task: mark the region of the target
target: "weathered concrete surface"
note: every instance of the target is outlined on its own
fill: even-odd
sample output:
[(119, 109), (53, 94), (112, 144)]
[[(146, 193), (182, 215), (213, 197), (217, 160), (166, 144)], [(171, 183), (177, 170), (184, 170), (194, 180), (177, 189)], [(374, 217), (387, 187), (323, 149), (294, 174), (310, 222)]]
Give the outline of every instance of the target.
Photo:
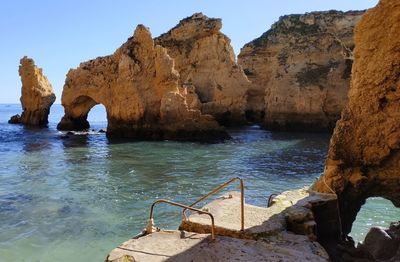
[(43, 73), (43, 70), (35, 65), (34, 60), (25, 56), (20, 61), (19, 74), (21, 77), (22, 86), (21, 91), (21, 97), (20, 99), (23, 111), (21, 116), (17, 115), (11, 117), (8, 123), (20, 123), (28, 125), (41, 126), (47, 125), (48, 121), (48, 116), (50, 112), (50, 108), (56, 99), (52, 86), (47, 78)]
[(222, 24), (221, 19), (209, 18), (201, 13), (197, 13), (180, 21), (178, 25), (155, 39), (156, 44), (163, 46), (168, 50), (168, 54), (175, 60), (175, 68), (179, 71), (181, 83), (189, 84), (193, 85), (200, 102), (199, 107), (203, 113), (212, 115), (222, 124), (229, 125), (242, 124), (246, 122), (245, 115), (247, 91), (250, 83), (243, 71), (237, 63), (233, 49), (230, 43), (230, 39), (220, 31)]
[(97, 104), (102, 104), (106, 107), (108, 124), (107, 129), (107, 136), (113, 138), (127, 138), (147, 140), (219, 140), (229, 138), (225, 130), (209, 115), (202, 115), (200, 111), (189, 108), (186, 99), (187, 92), (186, 88), (179, 84), (179, 73), (175, 70), (174, 61), (167, 53), (166, 49), (154, 43), (150, 32), (144, 25), (138, 25), (132, 37), (111, 55), (94, 59), (83, 63), (76, 69), (69, 70), (62, 95), (62, 103), (66, 113), (58, 125), (59, 130), (81, 130), (89, 127), (87, 116), (90, 109)]
[(195, 213), (191, 215), (187, 221), (183, 221), (179, 231), (168, 232), (164, 231), (158, 232), (136, 239), (131, 239), (112, 251), (109, 256), (107, 261), (142, 261), (142, 259), (154, 259), (154, 261), (230, 261), (238, 259), (240, 261), (328, 261), (329, 257), (321, 245), (315, 241), (319, 235), (317, 223), (319, 214), (314, 212), (314, 207), (337, 199), (333, 195), (311, 193), (304, 189), (283, 192), (275, 198), (271, 207), (265, 208), (249, 205), (245, 205), (245, 232), (240, 232), (240, 193), (236, 192), (227, 193), (202, 208), (212, 213), (215, 219), (216, 229), (216, 242), (210, 242), (211, 222), (209, 216), (205, 216)]
[[(270, 129), (324, 131), (333, 129), (347, 100), (347, 95), (350, 84), (350, 79), (352, 63), (352, 50), (354, 46), (353, 31), (363, 12), (357, 11), (342, 12), (338, 11), (330, 11), (326, 12), (315, 12), (298, 15), (287, 15), (282, 17), (263, 35), (247, 44), (242, 48), (237, 61), (242, 67), (252, 84), (249, 90), (247, 110), (266, 127)], [(265, 117), (262, 116), (265, 110)]]
[(400, 2), (396, 0), (381, 0), (376, 7), (367, 11), (357, 26), (355, 33), (355, 41), (354, 60), (351, 85), (348, 104), (342, 113), (342, 117), (338, 122), (331, 140), (324, 175), (314, 184), (313, 189), (322, 192), (335, 191), (338, 195), (342, 220), (343, 233), (348, 234), (359, 210), (368, 197), (382, 197), (392, 201), (396, 207), (400, 207), (400, 102), (400, 38), (398, 34), (400, 30)]
[[(221, 236), (217, 236), (216, 241), (210, 241), (210, 235), (194, 233), (183, 231), (161, 231), (143, 237), (138, 239), (131, 239), (112, 251), (107, 257), (106, 262), (161, 261), (267, 261), (276, 262), (280, 261), (293, 262), (303, 261), (324, 262), (328, 261), (327, 255), (316, 245), (309, 244), (304, 237), (290, 234), (282, 239), (277, 239), (273, 242), (269, 242), (239, 239)], [(294, 237), (294, 241), (287, 242), (287, 240)]]
[[(269, 208), (258, 207), (253, 205), (245, 204), (245, 212), (244, 232), (241, 232), (240, 192), (232, 192), (226, 194), (204, 206), (203, 209), (213, 214), (215, 221), (216, 233), (220, 235), (243, 238), (254, 239), (263, 235), (273, 235), (285, 230), (285, 217), (282, 211), (287, 207), (285, 203), (281, 202)], [(193, 232), (204, 233), (211, 233), (211, 225), (209, 216), (201, 214), (195, 212), (189, 216), (188, 220), (182, 222), (180, 229)]]
[[(316, 240), (318, 232), (313, 209), (319, 205), (333, 201), (336, 202), (336, 197), (331, 194), (311, 194), (304, 188), (299, 190), (287, 191), (280, 194), (274, 198), (270, 207), (266, 208), (245, 204), (245, 209), (244, 232), (241, 231), (240, 192), (235, 192), (227, 193), (202, 208), (212, 213), (215, 219), (215, 228), (216, 234), (233, 237), (251, 239), (257, 239), (272, 236), (287, 230), (300, 234), (306, 235), (311, 239)], [(182, 222), (180, 229), (193, 232), (202, 233), (211, 233), (211, 224), (209, 216), (201, 214), (195, 212), (189, 216), (188, 220)], [(336, 220), (332, 217), (334, 224)]]

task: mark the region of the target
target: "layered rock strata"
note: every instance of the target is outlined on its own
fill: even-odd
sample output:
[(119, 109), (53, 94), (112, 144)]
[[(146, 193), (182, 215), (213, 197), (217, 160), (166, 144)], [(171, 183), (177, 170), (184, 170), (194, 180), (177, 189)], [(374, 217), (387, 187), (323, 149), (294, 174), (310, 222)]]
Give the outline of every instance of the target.
[(400, 207), (400, 176), (399, 172), (400, 158), (400, 41), (398, 34), (400, 30), (400, 2), (393, 0), (381, 0), (375, 8), (369, 10), (362, 18), (355, 30), (355, 39), (354, 62), (352, 72), (352, 78), (348, 104), (342, 114), (342, 118), (338, 121), (331, 140), (324, 174), (313, 186), (314, 190), (322, 192), (329, 192), (333, 190), (338, 195), (343, 233), (348, 234), (359, 210), (368, 197), (382, 197), (392, 201), (396, 207)]
[(180, 83), (193, 85), (196, 93), (200, 101), (200, 108), (203, 113), (212, 115), (221, 123), (225, 125), (245, 124), (245, 119), (246, 99), (249, 82), (243, 71), (237, 63), (233, 49), (230, 44), (230, 39), (225, 35), (220, 32), (222, 25), (221, 19), (209, 18), (201, 13), (197, 13), (180, 21), (178, 25), (166, 33), (156, 38), (155, 42), (168, 50), (168, 54), (175, 60), (175, 68), (180, 72)]
[(174, 67), (174, 60), (167, 54), (167, 50), (160, 46), (155, 44), (149, 31), (145, 26), (139, 25), (131, 38), (111, 55), (99, 58), (83, 63), (76, 69), (69, 70), (62, 95), (62, 103), (65, 109), (65, 114), (58, 126), (59, 130), (78, 130), (88, 128), (87, 116), (90, 109), (97, 104), (102, 104), (106, 107), (108, 121), (107, 136), (112, 137), (157, 140), (169, 139), (174, 140), (212, 140), (224, 139), (229, 137), (223, 128), (209, 115), (204, 115), (198, 110), (188, 108), (187, 97), (191, 97), (188, 93), (187, 88), (179, 84), (179, 74)]
[(25, 56), (20, 60), (19, 73), (21, 77), (22, 86), (21, 91), (21, 97), (20, 99), (23, 111), (21, 116), (17, 115), (11, 117), (8, 123), (20, 123), (28, 125), (41, 126), (47, 125), (48, 121), (48, 116), (50, 112), (50, 108), (56, 99), (52, 86), (47, 78), (43, 73), (42, 69), (37, 67), (34, 62), (34, 60)]
[(333, 129), (347, 100), (353, 58), (352, 51), (354, 46), (353, 35), (354, 27), (363, 13), (362, 11), (341, 12), (337, 11), (329, 11), (327, 12), (315, 12), (302, 15), (289, 15), (281, 17), (270, 29), (261, 36), (243, 47), (238, 57), (238, 61), (252, 84), (248, 92), (248, 98), (247, 111), (255, 120), (260, 122), (270, 129), (275, 129), (301, 131), (324, 131)]

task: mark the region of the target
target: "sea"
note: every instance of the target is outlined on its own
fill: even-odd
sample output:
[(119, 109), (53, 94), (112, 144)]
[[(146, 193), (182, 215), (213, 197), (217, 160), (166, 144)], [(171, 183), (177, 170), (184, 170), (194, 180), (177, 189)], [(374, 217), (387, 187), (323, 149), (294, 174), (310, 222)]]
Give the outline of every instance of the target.
[[(97, 132), (107, 126), (105, 109), (101, 106), (94, 106), (88, 116), (91, 127), (88, 133), (70, 135), (55, 129), (63, 114), (62, 105), (54, 104), (51, 109), (48, 128), (34, 128), (8, 124), (8, 119), (13, 115), (22, 112), (19, 104), (0, 104), (0, 261), (78, 261), (103, 261), (112, 249), (140, 232), (145, 227), (152, 203), (158, 199), (166, 199), (188, 204), (230, 178), (239, 176), (244, 179), (246, 202), (252, 204), (265, 207), (271, 194), (308, 186), (322, 174), (330, 138), (329, 134), (271, 132), (252, 126), (229, 130), (233, 140), (215, 144), (165, 141), (159, 142), (109, 142), (104, 133)], [(399, 221), (400, 209), (396, 209), (389, 201), (381, 198), (370, 198), (359, 213), (351, 233), (356, 241), (362, 241), (371, 226), (388, 226), (390, 221)], [(181, 222), (181, 211), (174, 207), (159, 205), (155, 211), (155, 225), (164, 229), (176, 229)], [(233, 183), (225, 191), (239, 191), (238, 184)]]

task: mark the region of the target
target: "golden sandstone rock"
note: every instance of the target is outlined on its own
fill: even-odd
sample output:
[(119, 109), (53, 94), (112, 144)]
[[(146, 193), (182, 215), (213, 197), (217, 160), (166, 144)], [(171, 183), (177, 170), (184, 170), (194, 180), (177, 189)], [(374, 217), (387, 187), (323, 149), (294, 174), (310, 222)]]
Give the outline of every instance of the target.
[(238, 60), (252, 84), (249, 90), (247, 110), (254, 120), (263, 123), (268, 129), (324, 131), (333, 129), (342, 109), (346, 103), (352, 65), (353, 29), (363, 13), (359, 11), (342, 12), (336, 11), (316, 12), (301, 15), (289, 15), (281, 17), (271, 28), (260, 37), (245, 45), (241, 50)]
[(323, 176), (314, 184), (313, 189), (322, 192), (330, 192), (329, 186), (337, 193), (340, 204), (343, 232), (347, 234), (351, 231), (351, 227), (359, 210), (367, 198), (378, 196), (391, 200), (395, 206), (400, 207), (400, 177), (399, 173), (400, 153), (400, 45), (400, 2), (396, 0), (381, 0), (379, 4), (364, 15), (355, 30), (355, 38), (354, 63), (352, 73), (351, 87), (349, 93), (349, 102), (342, 114), (342, 118), (338, 121), (332, 137), (325, 169)]
[(43, 74), (42, 69), (36, 66), (33, 59), (31, 59), (25, 56), (20, 61), (19, 74), (21, 77), (22, 86), (21, 91), (21, 97), (20, 99), (23, 110), (21, 117), (18, 115), (12, 116), (8, 123), (20, 123), (30, 125), (42, 126), (47, 124), (51, 106), (54, 102), (56, 98), (52, 86), (45, 75)]
[(145, 26), (139, 25), (136, 29), (134, 35), (112, 55), (98, 58), (81, 64), (79, 68), (71, 70), (67, 76), (62, 96), (62, 103), (65, 109), (65, 114), (58, 126), (59, 130), (76, 130), (88, 128), (87, 116), (90, 109), (97, 104), (102, 104), (106, 107), (108, 123), (107, 132), (108, 137), (120, 137), (155, 140), (165, 139), (182, 140), (217, 140), (229, 137), (223, 128), (210, 116), (202, 115), (199, 110), (189, 109), (186, 101), (187, 89), (179, 84), (179, 74), (174, 67), (174, 60), (167, 54), (167, 50), (160, 46), (155, 44), (149, 31)]
[[(245, 70), (237, 64), (229, 38), (220, 32), (222, 21), (198, 13), (184, 19), (175, 27), (153, 40), (150, 34), (138, 33), (112, 55), (82, 63), (79, 68), (68, 72), (61, 103), (65, 106), (65, 115), (57, 128), (64, 130), (88, 129), (87, 115), (91, 107), (101, 103), (107, 108), (108, 136), (142, 139), (159, 139), (200, 140), (196, 136), (215, 140), (228, 137), (225, 131), (210, 117), (201, 114), (211, 114), (221, 125), (244, 125), (248, 120), (258, 122), (266, 115), (262, 121), (269, 128), (276, 128), (319, 131), (332, 129), (346, 100), (352, 63), (353, 28), (363, 12), (342, 12), (330, 11), (283, 17), (272, 29), (243, 48), (239, 58)], [(245, 71), (252, 82), (248, 81)], [(214, 139), (211, 134), (216, 134)]]
[(221, 123), (225, 125), (233, 125), (245, 123), (246, 94), (250, 83), (241, 68), (237, 65), (235, 55), (233, 49), (230, 44), (230, 39), (225, 35), (220, 32), (222, 26), (221, 19), (209, 18), (201, 13), (197, 13), (180, 21), (178, 25), (166, 33), (156, 38), (155, 42), (168, 50), (168, 54), (175, 60), (175, 68), (180, 72), (180, 83), (193, 85), (200, 101), (201, 101), (200, 108), (203, 113), (212, 115)]

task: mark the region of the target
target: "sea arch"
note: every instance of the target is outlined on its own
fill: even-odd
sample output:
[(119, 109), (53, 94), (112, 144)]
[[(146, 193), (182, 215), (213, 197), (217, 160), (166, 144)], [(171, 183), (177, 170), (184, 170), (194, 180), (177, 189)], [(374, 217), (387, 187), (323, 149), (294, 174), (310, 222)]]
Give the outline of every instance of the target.
[(92, 108), (97, 105), (101, 104), (106, 108), (107, 116), (108, 120), (108, 109), (105, 103), (100, 102), (89, 95), (77, 95), (77, 97), (73, 99), (71, 103), (63, 104), (64, 106), (65, 114), (61, 120), (57, 127), (60, 130), (74, 130), (76, 131), (88, 129), (91, 126), (87, 119), (89, 113)]

